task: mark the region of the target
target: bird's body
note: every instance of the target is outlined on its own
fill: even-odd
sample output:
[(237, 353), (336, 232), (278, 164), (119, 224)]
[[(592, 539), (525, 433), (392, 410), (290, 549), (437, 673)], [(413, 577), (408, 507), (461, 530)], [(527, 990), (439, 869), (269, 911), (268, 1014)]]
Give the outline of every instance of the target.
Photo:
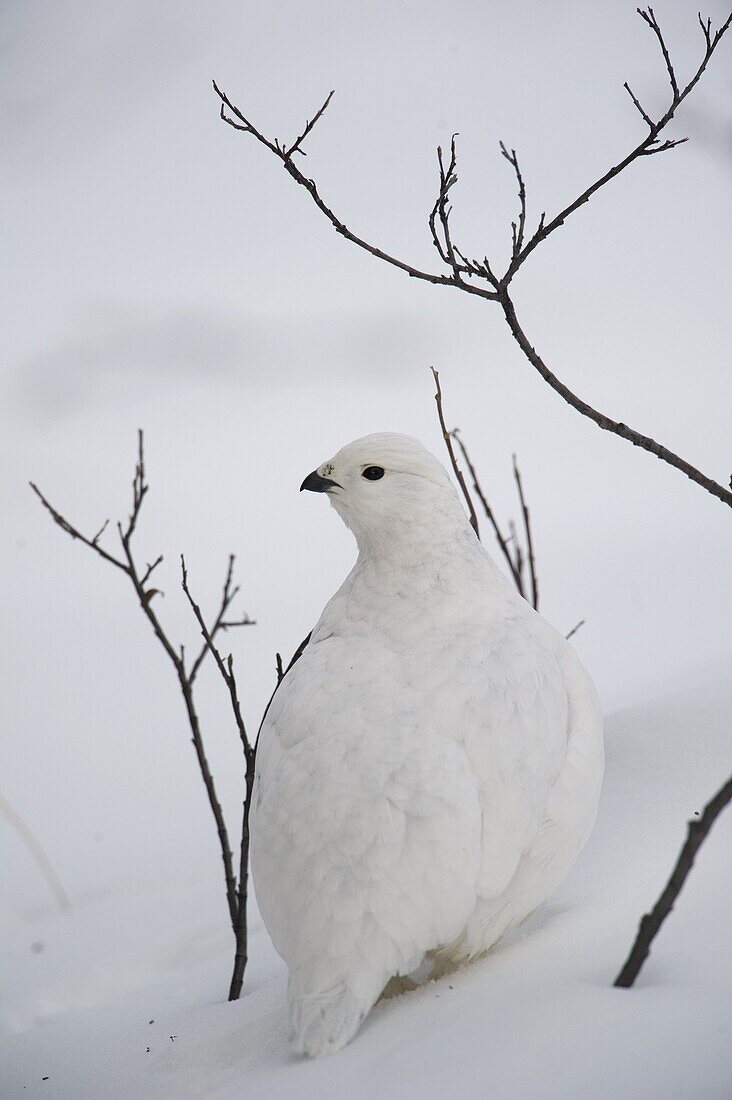
[[(333, 486), (331, 500), (358, 538), (360, 553), (354, 569), (327, 605), (300, 660), (290, 670), (274, 698), (260, 737), (252, 821), (252, 865), (257, 898), (266, 926), (288, 966), (291, 1025), (295, 1049), (315, 1056), (347, 1043), (391, 977), (412, 973), (427, 957), (445, 968), (480, 954), (544, 900), (570, 869), (592, 828), (603, 770), (601, 716), (593, 685), (569, 644), (516, 593), (476, 539), (444, 468), (409, 437), (381, 435), (351, 443), (314, 477)], [(363, 470), (386, 470), (375, 484), (361, 485)]]

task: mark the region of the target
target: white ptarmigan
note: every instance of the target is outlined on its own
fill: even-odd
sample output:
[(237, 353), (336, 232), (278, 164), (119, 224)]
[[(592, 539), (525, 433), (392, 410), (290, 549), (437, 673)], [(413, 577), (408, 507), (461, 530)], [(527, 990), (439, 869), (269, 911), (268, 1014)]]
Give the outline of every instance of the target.
[(259, 738), (251, 821), (253, 881), (263, 921), (288, 968), (291, 1037), (295, 1051), (317, 1057), (337, 1050), (350, 1040), (388, 982), (432, 961), (437, 973), (482, 953), (536, 908), (559, 884), (575, 861), (593, 826), (603, 772), (602, 719), (594, 686), (570, 645), (515, 591), (476, 538), (445, 468), (416, 440), (400, 434), (373, 434), (349, 444), (305, 479), (301, 488), (324, 492), (356, 538), (359, 550), (355, 567), (326, 606), (303, 653), (284, 678), (272, 702)]

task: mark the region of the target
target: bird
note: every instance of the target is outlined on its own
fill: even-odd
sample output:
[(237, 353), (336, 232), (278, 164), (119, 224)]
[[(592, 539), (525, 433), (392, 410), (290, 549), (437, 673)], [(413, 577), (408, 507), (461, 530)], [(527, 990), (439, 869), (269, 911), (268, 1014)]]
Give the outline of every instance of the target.
[(410, 975), (440, 976), (483, 954), (546, 899), (570, 870), (594, 826), (604, 764), (601, 708), (592, 681), (569, 642), (516, 591), (476, 536), (446, 468), (416, 438), (396, 433), (376, 433), (350, 442), (306, 477), (300, 489), (324, 494), (355, 537), (359, 551), (353, 569), (326, 605), (304, 650), (278, 685), (259, 734), (251, 812), (251, 857), (254, 888), (263, 923), (287, 967), (290, 1037), (294, 1052), (316, 1058), (337, 1051), (352, 1039), (375, 1003), (394, 980), (411, 986)]

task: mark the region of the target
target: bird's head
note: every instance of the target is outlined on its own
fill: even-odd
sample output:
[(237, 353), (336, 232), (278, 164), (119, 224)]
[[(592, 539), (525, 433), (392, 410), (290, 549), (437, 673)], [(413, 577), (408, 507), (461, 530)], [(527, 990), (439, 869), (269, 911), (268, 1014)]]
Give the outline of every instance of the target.
[(367, 436), (349, 443), (305, 478), (300, 489), (327, 493), (332, 505), (355, 536), (362, 550), (385, 551), (396, 546), (431, 544), (434, 535), (442, 538), (449, 533), (460, 534), (467, 528), (473, 534), (454, 487), (444, 467), (419, 441), (409, 436), (395, 433), (380, 433)]

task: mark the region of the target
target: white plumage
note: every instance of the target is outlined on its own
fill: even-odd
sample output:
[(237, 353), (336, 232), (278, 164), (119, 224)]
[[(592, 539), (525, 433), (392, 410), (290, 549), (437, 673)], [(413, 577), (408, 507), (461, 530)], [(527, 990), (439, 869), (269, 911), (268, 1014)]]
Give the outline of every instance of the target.
[(405, 435), (377, 434), (352, 442), (306, 479), (302, 487), (323, 490), (357, 539), (360, 554), (352, 571), (325, 608), (308, 645), (277, 691), (260, 735), (251, 822), (253, 883), (265, 925), (288, 967), (291, 1032), (294, 1050), (314, 1056), (335, 1051), (349, 1041), (391, 977), (410, 974), (428, 959), (437, 973), (482, 953), (547, 898), (573, 864), (593, 825), (603, 771), (602, 721), (594, 687), (568, 642), (519, 596), (477, 540), (445, 469), (421, 444)]

